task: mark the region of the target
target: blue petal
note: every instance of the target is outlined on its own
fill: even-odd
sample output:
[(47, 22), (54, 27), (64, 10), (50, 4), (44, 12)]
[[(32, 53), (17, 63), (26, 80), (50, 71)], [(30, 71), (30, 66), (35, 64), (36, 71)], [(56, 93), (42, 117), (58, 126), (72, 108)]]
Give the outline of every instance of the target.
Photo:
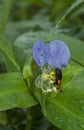
[(58, 40), (55, 40), (53, 41), (48, 44), (43, 45), (45, 44), (44, 43), (40, 41), (36, 41), (33, 46), (33, 53), (34, 59), (39, 66), (44, 66), (47, 62), (50, 66), (59, 68), (61, 69), (64, 69), (68, 63), (70, 59), (70, 52), (66, 44), (62, 41)]
[(57, 67), (61, 69), (64, 69), (68, 63), (70, 59), (70, 52), (66, 44), (62, 41), (58, 40), (55, 40), (49, 43), (49, 54), (47, 54), (48, 56), (47, 55), (48, 59), (47, 57), (47, 63), (51, 64), (50, 65), (50, 66), (55, 67)]
[(33, 46), (33, 53), (34, 59), (39, 66), (42, 66), (46, 63), (44, 57), (44, 43), (41, 41), (36, 41)]

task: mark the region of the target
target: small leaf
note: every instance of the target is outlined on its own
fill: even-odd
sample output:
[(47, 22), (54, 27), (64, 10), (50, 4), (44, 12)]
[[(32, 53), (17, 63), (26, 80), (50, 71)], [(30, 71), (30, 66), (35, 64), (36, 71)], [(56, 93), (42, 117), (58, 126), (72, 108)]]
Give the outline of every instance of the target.
[(16, 72), (12, 72), (14, 73), (1, 74), (0, 77), (0, 111), (4, 110), (8, 110), (9, 109), (18, 107), (22, 108), (26, 107), (30, 107), (38, 103), (36, 101), (30, 93), (21, 75), (23, 74)]
[(33, 57), (32, 57), (28, 58), (28, 59), (25, 64), (23, 70), (23, 75), (24, 79), (33, 78), (34, 74), (34, 68), (33, 64), (34, 66), (33, 61)]

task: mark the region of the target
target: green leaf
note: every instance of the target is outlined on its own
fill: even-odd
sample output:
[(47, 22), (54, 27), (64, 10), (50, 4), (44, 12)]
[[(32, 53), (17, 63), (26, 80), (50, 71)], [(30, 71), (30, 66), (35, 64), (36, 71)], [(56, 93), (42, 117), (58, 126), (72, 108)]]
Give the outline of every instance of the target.
[(9, 72), (14, 71), (18, 71), (16, 70), (20, 71), (20, 66), (16, 59), (15, 58), (13, 52), (13, 44), (10, 43), (5, 37), (1, 36), (0, 37), (0, 50), (1, 52), (0, 53), (2, 56), (5, 62), (7, 69)]
[(63, 71), (63, 77), (61, 87), (63, 87), (61, 92), (57, 93), (56, 93), (54, 97), (49, 98), (49, 95), (54, 93), (47, 93), (49, 94), (44, 93), (38, 88), (34, 88), (34, 92), (35, 96), (39, 102), (41, 106), (43, 114), (44, 114), (49, 121), (57, 127), (61, 129), (67, 130), (83, 130), (84, 128), (84, 72), (82, 68), (83, 67), (78, 66), (77, 64), (73, 65), (72, 64), (66, 68), (67, 69)]
[(62, 81), (61, 85), (62, 83), (62, 88), (63, 88), (67, 87), (68, 83), (69, 85), (70, 83), (76, 75), (82, 71), (82, 67), (81, 67), (78, 65), (74, 63), (73, 62), (73, 66), (72, 64), (68, 65), (66, 69), (62, 71)]
[(62, 26), (63, 25), (66, 18), (73, 10), (79, 6), (79, 5), (84, 3), (84, 0), (77, 0), (73, 3), (72, 4), (65, 12), (65, 13), (58, 21), (55, 28), (54, 29), (54, 30)]
[(13, 50), (14, 56), (16, 60), (19, 64), (21, 69), (22, 70), (25, 63), (28, 57), (28, 56), (22, 49), (17, 47), (18, 46), (13, 45)]
[(14, 72), (18, 70), (16, 67), (10, 60), (3, 52), (0, 52), (1, 56), (3, 60), (3, 63), (5, 64), (5, 68), (7, 69), (5, 69), (1, 72), (3, 73), (4, 71), (5, 70), (6, 73), (6, 71), (10, 72)]
[(33, 44), (36, 40), (40, 40), (44, 42), (45, 43), (47, 43), (53, 40), (59, 39), (57, 40), (63, 40), (68, 46), (70, 50), (71, 54), (71, 58), (75, 61), (82, 65), (84, 65), (84, 55), (83, 57), (84, 53), (84, 43), (81, 41), (75, 38), (65, 35), (58, 33), (54, 34), (56, 33), (51, 33), (47, 32), (43, 31), (45, 32), (29, 32), (22, 35), (16, 40), (15, 45), (18, 46), (18, 47), (23, 49), (26, 53), (26, 54), (31, 55), (32, 55), (32, 48)]
[(74, 77), (74, 78), (70, 84), (68, 84), (68, 86), (54, 98), (46, 101), (46, 116), (48, 120), (56, 126), (64, 130), (73, 130), (71, 129), (76, 130), (84, 130), (84, 71), (82, 72)]
[(0, 73), (3, 73), (7, 71), (6, 68), (6, 66), (3, 59), (1, 55), (0, 56)]
[(0, 76), (0, 111), (5, 110), (7, 110), (13, 108), (20, 107), (18, 108), (30, 107), (38, 103), (36, 101), (30, 93), (22, 77), (22, 74), (18, 72), (12, 72), (14, 73), (10, 73), (2, 74)]

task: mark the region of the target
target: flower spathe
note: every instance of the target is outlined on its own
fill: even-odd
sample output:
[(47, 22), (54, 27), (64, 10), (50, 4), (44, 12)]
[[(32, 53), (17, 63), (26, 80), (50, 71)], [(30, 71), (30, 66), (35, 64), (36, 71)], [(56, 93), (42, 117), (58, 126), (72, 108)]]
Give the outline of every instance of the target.
[(41, 41), (36, 41), (33, 46), (33, 55), (34, 59), (38, 65), (42, 67), (43, 66), (47, 63), (52, 67), (56, 67), (60, 69), (64, 69), (67, 65), (70, 59), (70, 52), (68, 47), (63, 41), (59, 40), (55, 40), (47, 44), (45, 44)]

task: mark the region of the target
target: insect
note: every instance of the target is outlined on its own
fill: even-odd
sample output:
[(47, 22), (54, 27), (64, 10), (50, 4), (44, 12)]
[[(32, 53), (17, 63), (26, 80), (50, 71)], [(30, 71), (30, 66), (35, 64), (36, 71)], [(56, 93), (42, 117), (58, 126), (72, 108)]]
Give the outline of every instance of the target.
[(62, 72), (59, 68), (55, 68), (55, 78), (54, 85), (58, 85), (58, 88), (60, 88), (62, 77)]

